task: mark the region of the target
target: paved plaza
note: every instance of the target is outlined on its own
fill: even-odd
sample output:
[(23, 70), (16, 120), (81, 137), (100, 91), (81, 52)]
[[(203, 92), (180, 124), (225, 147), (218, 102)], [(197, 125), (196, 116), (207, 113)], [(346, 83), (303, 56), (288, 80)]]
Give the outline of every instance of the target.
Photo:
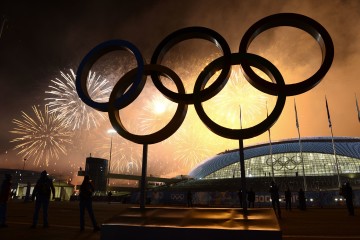
[[(34, 203), (10, 202), (8, 206), (8, 223), (9, 227), (0, 229), (0, 240), (26, 239), (43, 240), (41, 239), (56, 240), (61, 240), (65, 239), (74, 240), (100, 240), (101, 232), (93, 232), (87, 212), (85, 216), (86, 226), (85, 231), (80, 232), (79, 223), (79, 213), (78, 202), (51, 202), (49, 209), (49, 221), (50, 227), (45, 229), (41, 227), (42, 217), (40, 212), (39, 226), (35, 229), (30, 229), (34, 207)], [(329, 239), (333, 240), (340, 239), (360, 239), (360, 212), (356, 208), (354, 217), (348, 216), (346, 209), (342, 208), (328, 209), (311, 208), (305, 211), (295, 209), (290, 212), (282, 208), (282, 218), (279, 222), (283, 235), (283, 239), (296, 240), (304, 239), (309, 240)], [(129, 205), (116, 203), (94, 202), (94, 211), (99, 224), (103, 223), (124, 209), (135, 205)]]

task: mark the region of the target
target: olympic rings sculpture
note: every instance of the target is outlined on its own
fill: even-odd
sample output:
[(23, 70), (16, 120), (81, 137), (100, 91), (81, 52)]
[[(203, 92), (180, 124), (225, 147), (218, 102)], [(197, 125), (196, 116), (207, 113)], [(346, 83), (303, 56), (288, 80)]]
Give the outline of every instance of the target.
[(266, 160), (266, 164), (269, 166), (275, 167), (273, 169), (278, 171), (283, 169), (290, 170), (294, 170), (301, 162), (295, 160), (295, 156), (290, 157), (290, 158), (286, 156), (282, 156), (278, 158), (273, 158), (273, 160), (272, 162), (270, 157)]
[[(280, 13), (263, 18), (251, 26), (245, 33), (241, 40), (238, 53), (232, 53), (225, 39), (218, 33), (211, 29), (203, 27), (188, 27), (173, 32), (160, 42), (152, 55), (150, 64), (146, 64), (139, 50), (130, 42), (123, 40), (112, 40), (101, 43), (91, 50), (80, 63), (76, 76), (76, 90), (81, 100), (89, 106), (99, 111), (108, 112), (110, 121), (113, 127), (122, 137), (139, 144), (151, 144), (160, 142), (171, 136), (181, 125), (186, 116), (188, 104), (193, 104), (199, 117), (208, 128), (219, 136), (231, 139), (246, 139), (254, 137), (268, 130), (278, 119), (285, 104), (286, 97), (301, 94), (315, 87), (323, 78), (330, 68), (334, 55), (334, 48), (332, 40), (325, 28), (313, 19), (303, 15), (292, 13)], [(280, 72), (271, 62), (258, 55), (247, 53), (247, 49), (256, 37), (265, 30), (280, 26), (289, 26), (301, 29), (310, 34), (318, 43), (322, 52), (322, 64), (313, 76), (301, 82), (293, 84), (286, 84)], [(244, 129), (230, 129), (219, 125), (210, 119), (202, 107), (202, 102), (210, 99), (222, 90), (226, 84), (231, 73), (231, 65), (241, 65), (244, 76), (251, 85), (262, 92), (278, 97), (275, 107), (267, 118), (255, 126)], [(136, 135), (127, 131), (121, 121), (119, 110), (131, 104), (139, 95), (143, 89), (148, 75), (150, 75), (155, 87), (168, 99), (178, 104), (177, 110), (169, 123), (157, 132), (147, 135)], [(176, 44), (188, 39), (202, 39), (212, 42), (219, 48), (223, 55), (206, 66), (197, 78), (194, 86), (193, 93), (186, 93), (184, 86), (180, 78), (175, 72), (161, 64), (166, 53)], [(138, 66), (121, 77), (115, 86), (107, 103), (94, 102), (90, 97), (87, 90), (87, 77), (92, 66), (100, 58), (107, 53), (118, 50), (124, 50), (133, 54)], [(178, 92), (174, 92), (165, 87), (160, 80), (160, 75), (174, 81)], [(250, 67), (258, 68), (268, 75), (272, 82), (268, 82), (257, 75)], [(209, 87), (205, 88), (207, 81), (220, 69), (221, 73)]]

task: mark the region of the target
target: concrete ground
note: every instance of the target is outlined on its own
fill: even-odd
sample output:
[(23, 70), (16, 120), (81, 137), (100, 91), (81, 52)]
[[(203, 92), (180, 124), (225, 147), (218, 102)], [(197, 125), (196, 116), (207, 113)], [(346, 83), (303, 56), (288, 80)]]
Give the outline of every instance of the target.
[[(9, 202), (8, 207), (8, 219), (7, 223), (9, 227), (0, 229), (0, 240), (7, 240), (33, 239), (40, 240), (44, 239), (51, 240), (61, 240), (65, 239), (74, 240), (100, 240), (100, 232), (93, 232), (89, 217), (86, 212), (85, 218), (86, 226), (85, 231), (80, 232), (79, 225), (79, 213), (78, 202), (51, 202), (49, 209), (49, 228), (42, 228), (42, 216), (40, 212), (39, 225), (35, 230), (30, 228), (35, 203)], [(342, 239), (360, 239), (360, 211), (355, 210), (355, 216), (348, 216), (346, 209), (342, 208), (330, 209), (324, 209), (312, 208), (305, 211), (294, 209), (290, 212), (282, 208), (282, 218), (279, 222), (283, 233), (283, 239), (288, 240), (298, 240), (302, 239), (309, 240), (329, 239), (333, 240)], [(117, 203), (110, 204), (103, 202), (94, 202), (93, 206), (96, 218), (99, 224), (104, 222), (113, 216), (122, 209), (130, 206)]]

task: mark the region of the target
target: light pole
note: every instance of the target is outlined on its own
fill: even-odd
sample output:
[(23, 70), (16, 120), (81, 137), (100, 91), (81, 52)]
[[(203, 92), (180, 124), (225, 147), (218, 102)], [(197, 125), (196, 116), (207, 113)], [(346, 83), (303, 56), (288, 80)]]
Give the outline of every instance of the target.
[(23, 172), (25, 168), (25, 164), (27, 159), (25, 157), (23, 161), (24, 161), (23, 168)]
[(115, 133), (117, 132), (113, 129), (110, 129), (107, 131), (108, 135), (109, 133), (111, 137), (110, 140), (111, 138), (110, 143), (110, 148), (109, 159), (108, 174), (108, 186), (110, 186), (109, 177), (111, 167), (111, 163), (112, 149), (112, 138), (114, 133)]
[(0, 30), (0, 40), (5, 26), (6, 20), (7, 22), (6, 16), (3, 16), (2, 18), (2, 22)]

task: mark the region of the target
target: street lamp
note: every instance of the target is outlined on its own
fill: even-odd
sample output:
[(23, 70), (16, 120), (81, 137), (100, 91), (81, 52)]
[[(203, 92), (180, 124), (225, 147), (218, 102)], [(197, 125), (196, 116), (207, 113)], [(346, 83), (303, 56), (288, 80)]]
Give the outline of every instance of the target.
[(114, 133), (115, 133), (117, 132), (113, 129), (110, 129), (107, 131), (108, 135), (109, 133), (111, 137), (110, 140), (111, 138), (110, 144), (110, 148), (109, 159), (108, 174), (108, 186), (110, 186), (109, 177), (111, 164), (112, 148), (112, 138)]
[(24, 161), (23, 168), (23, 172), (25, 168), (25, 164), (27, 159), (25, 157), (23, 160)]

